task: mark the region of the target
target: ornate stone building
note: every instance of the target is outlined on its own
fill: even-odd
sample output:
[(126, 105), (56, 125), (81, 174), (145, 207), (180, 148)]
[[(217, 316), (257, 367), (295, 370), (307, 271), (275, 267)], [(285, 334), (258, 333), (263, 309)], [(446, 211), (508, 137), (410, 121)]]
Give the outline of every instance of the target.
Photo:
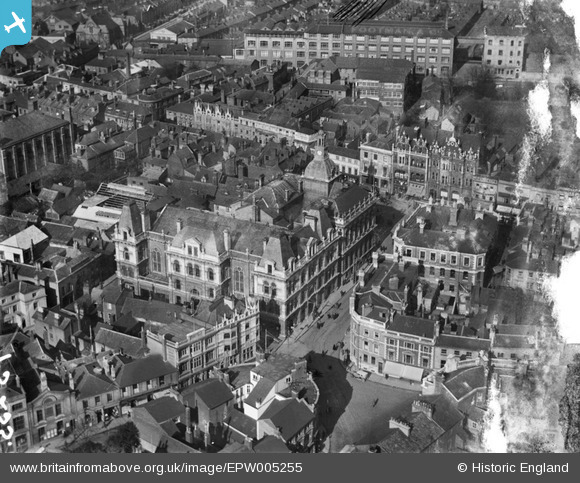
[(52, 164), (65, 164), (73, 150), (73, 126), (67, 121), (42, 114), (38, 112), (31, 113), (0, 123), (0, 154), (1, 158), (0, 175), (0, 203), (6, 202), (8, 197), (17, 196), (39, 188), (41, 178), (46, 172), (46, 168)]
[[(302, 206), (292, 205), (293, 221), (282, 226), (221, 216), (209, 212), (167, 206), (154, 222), (134, 204), (125, 207), (114, 236), (119, 277), (126, 286), (132, 286), (137, 295), (154, 297), (178, 304), (195, 304), (197, 299), (214, 300), (225, 295), (258, 299), (261, 319), (279, 322), (282, 337), (286, 335), (292, 326), (314, 312), (333, 293), (354, 277), (358, 269), (370, 255), (374, 246), (373, 229), (375, 225), (374, 206), (378, 195), (359, 186), (346, 187), (336, 179), (337, 170), (320, 142), (315, 157), (300, 180), (303, 202)], [(311, 186), (316, 172), (319, 179)]]

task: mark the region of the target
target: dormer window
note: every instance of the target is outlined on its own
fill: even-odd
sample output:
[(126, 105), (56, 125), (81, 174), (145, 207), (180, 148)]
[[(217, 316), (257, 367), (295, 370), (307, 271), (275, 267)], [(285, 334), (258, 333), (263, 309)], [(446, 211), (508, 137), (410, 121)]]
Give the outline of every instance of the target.
[(123, 240), (127, 241), (128, 237), (128, 235), (127, 231), (123, 231)]
[(271, 264), (268, 264), (267, 267), (267, 272), (268, 274), (272, 274), (273, 268)]

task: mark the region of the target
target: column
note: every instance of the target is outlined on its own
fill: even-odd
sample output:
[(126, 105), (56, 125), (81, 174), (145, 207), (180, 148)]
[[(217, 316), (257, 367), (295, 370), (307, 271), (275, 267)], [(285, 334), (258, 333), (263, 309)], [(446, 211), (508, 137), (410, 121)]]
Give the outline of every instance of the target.
[(48, 153), (46, 135), (43, 134), (41, 138), (43, 152), (42, 153), (43, 165), (46, 166), (49, 161), (48, 158)]
[(55, 132), (56, 131), (51, 131), (50, 136), (51, 141), (52, 145), (53, 154), (52, 159), (53, 157), (52, 162), (56, 164), (60, 164), (58, 162), (58, 156), (56, 147)]
[[(32, 144), (32, 149), (34, 164), (34, 169), (37, 170), (38, 170), (39, 166), (38, 156), (36, 144), (36, 138), (35, 138), (31, 140)], [(41, 165), (43, 164), (41, 163), (40, 163)]]

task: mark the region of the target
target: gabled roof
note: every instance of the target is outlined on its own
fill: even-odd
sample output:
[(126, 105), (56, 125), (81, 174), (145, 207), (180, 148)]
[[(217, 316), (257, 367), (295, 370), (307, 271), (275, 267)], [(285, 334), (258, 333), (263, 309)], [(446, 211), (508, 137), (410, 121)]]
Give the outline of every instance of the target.
[(127, 357), (119, 356), (115, 356), (114, 361), (117, 369), (115, 380), (120, 387), (126, 387), (160, 377), (178, 372), (170, 363), (164, 362), (161, 355), (152, 355), (142, 359), (131, 359)]
[(151, 401), (141, 407), (148, 411), (151, 416), (159, 423), (163, 423), (178, 418), (185, 418), (185, 406), (175, 398), (166, 396)]
[(33, 225), (26, 228), (20, 232), (5, 240), (1, 244), (8, 247), (15, 248), (26, 249), (30, 247), (32, 242), (33, 245), (37, 245), (44, 241), (49, 239), (48, 236), (35, 226)]
[(260, 419), (265, 420), (270, 420), (274, 426), (278, 429), (284, 441), (289, 441), (295, 436), (311, 422), (315, 419), (314, 413), (310, 410), (304, 402), (293, 399), (287, 400), (274, 400), (269, 406)]
[(182, 393), (183, 398), (190, 406), (195, 407), (195, 397), (199, 398), (209, 409), (215, 409), (225, 404), (233, 399), (233, 395), (231, 391), (225, 383), (217, 379), (209, 379), (195, 384), (186, 388)]

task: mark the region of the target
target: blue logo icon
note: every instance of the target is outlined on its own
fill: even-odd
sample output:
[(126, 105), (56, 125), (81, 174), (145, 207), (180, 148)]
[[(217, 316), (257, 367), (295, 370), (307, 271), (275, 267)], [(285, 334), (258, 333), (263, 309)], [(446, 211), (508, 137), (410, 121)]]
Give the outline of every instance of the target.
[(0, 51), (8, 46), (15, 45), (22, 45), (26, 44), (31, 40), (32, 28), (32, 15), (31, 0), (20, 0), (16, 2), (9, 2), (6, 0), (0, 0)]

